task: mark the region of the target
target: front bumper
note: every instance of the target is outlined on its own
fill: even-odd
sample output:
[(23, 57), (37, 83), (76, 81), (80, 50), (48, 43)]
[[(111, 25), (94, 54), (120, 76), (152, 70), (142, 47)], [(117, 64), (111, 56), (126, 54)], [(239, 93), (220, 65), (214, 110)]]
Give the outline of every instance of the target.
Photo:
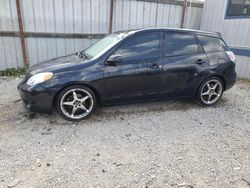
[(36, 86), (28, 86), (25, 82), (24, 84), (23, 82), (18, 85), (18, 90), (24, 105), (28, 110), (36, 112), (47, 113), (51, 113), (52, 111), (53, 104), (53, 100), (55, 93), (48, 89), (46, 89), (38, 85)]

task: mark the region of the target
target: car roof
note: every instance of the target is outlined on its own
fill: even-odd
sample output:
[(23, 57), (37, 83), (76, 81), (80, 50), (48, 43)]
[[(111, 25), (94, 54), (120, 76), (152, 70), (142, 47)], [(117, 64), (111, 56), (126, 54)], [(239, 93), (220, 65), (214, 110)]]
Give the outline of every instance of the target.
[(187, 33), (198, 34), (212, 36), (220, 36), (222, 35), (218, 32), (211, 32), (199, 30), (189, 29), (172, 28), (145, 28), (141, 29), (137, 29), (125, 30), (114, 32), (117, 33), (123, 33), (129, 35), (131, 35), (137, 33), (151, 31), (161, 31), (181, 33)]

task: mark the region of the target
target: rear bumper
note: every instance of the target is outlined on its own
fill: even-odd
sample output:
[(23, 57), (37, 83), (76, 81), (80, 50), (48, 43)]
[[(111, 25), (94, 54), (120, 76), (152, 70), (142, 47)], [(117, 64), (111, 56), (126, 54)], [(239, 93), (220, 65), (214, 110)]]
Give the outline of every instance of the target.
[(236, 73), (230, 76), (230, 77), (226, 79), (226, 85), (225, 90), (227, 90), (231, 88), (235, 85), (237, 78), (237, 74)]
[(23, 102), (24, 107), (31, 111), (36, 112), (47, 113), (51, 113), (53, 104), (54, 93), (50, 91), (39, 86), (37, 86), (31, 87), (24, 83), (22, 83), (18, 85), (18, 90), (21, 98)]

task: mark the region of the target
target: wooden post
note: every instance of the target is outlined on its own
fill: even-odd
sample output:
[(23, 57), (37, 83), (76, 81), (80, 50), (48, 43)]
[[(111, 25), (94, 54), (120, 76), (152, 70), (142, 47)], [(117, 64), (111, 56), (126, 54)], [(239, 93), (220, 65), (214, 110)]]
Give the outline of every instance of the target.
[(24, 67), (27, 65), (27, 59), (26, 48), (24, 36), (23, 26), (22, 17), (21, 10), (20, 1), (18, 0), (16, 0), (16, 6), (18, 19), (19, 31), (19, 35), (21, 43), (22, 52)]
[(109, 17), (110, 15), (109, 20), (109, 33), (112, 33), (113, 19), (113, 12), (114, 4), (114, 0), (111, 0), (110, 7), (110, 13)]
[(181, 28), (185, 27), (184, 26), (185, 19), (185, 15), (187, 4), (187, 0), (184, 0), (183, 3), (182, 15), (181, 20)]

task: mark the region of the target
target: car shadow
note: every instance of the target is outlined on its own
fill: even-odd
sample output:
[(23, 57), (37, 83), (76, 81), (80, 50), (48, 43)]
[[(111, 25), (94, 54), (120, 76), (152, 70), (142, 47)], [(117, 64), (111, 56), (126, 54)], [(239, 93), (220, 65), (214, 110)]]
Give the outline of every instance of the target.
[(51, 114), (44, 114), (31, 112), (25, 109), (20, 113), (19, 113), (22, 117), (23, 121), (40, 121), (41, 124), (45, 121), (50, 124), (70, 125), (71, 124), (81, 124), (84, 122), (92, 123), (95, 122), (106, 121), (119, 118), (122, 119), (126, 116), (139, 115), (151, 115), (152, 112), (157, 113), (164, 113), (172, 111), (180, 111), (184, 112), (195, 109), (198, 110), (202, 110), (205, 108), (213, 108), (222, 107), (227, 104), (227, 98), (222, 98), (218, 103), (213, 106), (209, 107), (204, 107), (200, 105), (192, 99), (176, 99), (159, 101), (147, 102), (143, 102), (130, 104), (126, 104), (114, 105), (110, 106), (98, 107), (94, 113), (87, 119), (79, 121), (73, 122), (68, 121), (63, 119), (56, 111)]

